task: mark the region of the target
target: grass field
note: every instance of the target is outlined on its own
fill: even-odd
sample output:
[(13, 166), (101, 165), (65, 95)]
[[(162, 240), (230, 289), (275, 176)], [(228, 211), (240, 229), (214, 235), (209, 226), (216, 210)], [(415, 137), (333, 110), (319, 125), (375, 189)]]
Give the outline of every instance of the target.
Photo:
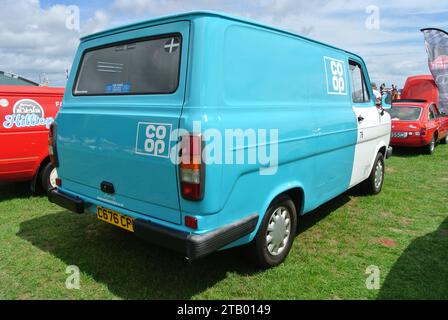
[[(75, 215), (49, 203), (45, 197), (31, 197), (27, 184), (0, 184), (0, 299), (7, 299), (408, 299), (448, 299), (448, 146), (438, 146), (434, 156), (421, 155), (411, 151), (401, 151), (388, 161), (385, 188), (379, 196), (364, 196), (356, 191), (348, 192), (301, 219), (299, 233), (287, 262), (277, 268), (266, 271), (253, 270), (240, 249), (217, 253), (190, 266), (186, 266), (181, 258), (175, 254), (144, 242), (121, 230), (98, 221), (92, 215)], [(77, 265), (81, 271), (80, 290), (68, 290), (65, 286), (68, 265)], [(373, 265), (380, 269), (381, 286), (379, 290), (367, 290), (366, 285), (366, 268)]]

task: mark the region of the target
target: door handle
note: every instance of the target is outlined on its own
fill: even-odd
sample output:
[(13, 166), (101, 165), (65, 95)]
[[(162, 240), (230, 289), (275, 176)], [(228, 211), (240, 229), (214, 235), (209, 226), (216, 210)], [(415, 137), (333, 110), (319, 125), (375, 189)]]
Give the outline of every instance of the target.
[(358, 117), (358, 122), (360, 123), (364, 121), (365, 120), (363, 116), (361, 115), (359, 116)]

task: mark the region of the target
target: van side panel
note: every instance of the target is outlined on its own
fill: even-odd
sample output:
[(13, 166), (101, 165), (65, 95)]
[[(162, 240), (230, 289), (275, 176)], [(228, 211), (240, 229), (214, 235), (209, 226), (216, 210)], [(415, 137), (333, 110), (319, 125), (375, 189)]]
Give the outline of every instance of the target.
[[(260, 144), (249, 141), (246, 135), (244, 147), (245, 165), (207, 165), (205, 200), (200, 203), (180, 200), (183, 215), (200, 212), (205, 216), (209, 215), (206, 226), (221, 225), (235, 221), (256, 212), (262, 217), (273, 198), (288, 189), (301, 188), (305, 195), (302, 213), (306, 213), (348, 189), (351, 177), (357, 133), (357, 126), (348, 95), (328, 95), (327, 90), (327, 77), (323, 60), (326, 55), (346, 62), (347, 58), (344, 52), (309, 41), (274, 31), (222, 19), (199, 18), (193, 23), (194, 39), (192, 43), (191, 86), (181, 119), (181, 127), (191, 130), (193, 121), (199, 121), (203, 130), (216, 129), (224, 135), (225, 129), (240, 129), (247, 134), (251, 131), (267, 130), (269, 146), (273, 141), (269, 140), (270, 129), (278, 131), (278, 169), (274, 175), (260, 175), (260, 165), (247, 163), (249, 151), (260, 152)], [(224, 145), (223, 149), (235, 160), (238, 150), (233, 146)], [(215, 41), (222, 36), (225, 41)], [(344, 72), (348, 72), (346, 63)]]

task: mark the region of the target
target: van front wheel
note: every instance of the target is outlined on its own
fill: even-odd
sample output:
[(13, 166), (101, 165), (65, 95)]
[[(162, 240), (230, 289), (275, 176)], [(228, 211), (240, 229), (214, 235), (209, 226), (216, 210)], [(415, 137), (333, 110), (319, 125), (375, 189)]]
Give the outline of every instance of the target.
[(257, 234), (252, 244), (251, 250), (254, 255), (255, 261), (260, 268), (267, 269), (280, 265), (286, 258), (292, 246), (296, 232), (297, 224), (297, 214), (295, 206), (292, 200), (287, 196), (280, 196), (270, 205), (264, 217)]
[(385, 166), (384, 157), (382, 153), (378, 153), (371, 173), (369, 177), (363, 184), (363, 189), (369, 194), (375, 195), (380, 193), (382, 189), (384, 182), (385, 170)]

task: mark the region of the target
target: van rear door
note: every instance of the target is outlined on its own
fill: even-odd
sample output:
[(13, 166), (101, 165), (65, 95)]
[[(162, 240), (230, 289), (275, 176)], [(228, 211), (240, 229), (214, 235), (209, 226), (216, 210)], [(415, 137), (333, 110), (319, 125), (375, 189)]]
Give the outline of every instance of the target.
[[(182, 21), (102, 37), (82, 42), (75, 64), (77, 71), (72, 75), (68, 85), (74, 91), (66, 94), (62, 109), (57, 118), (57, 149), (60, 165), (59, 172), (63, 185), (63, 189), (145, 215), (180, 224), (179, 200), (176, 165), (170, 160), (170, 152), (175, 142), (170, 143), (170, 134), (178, 128), (184, 101), (190, 22)], [(103, 192), (101, 187), (113, 184), (114, 193)]]

